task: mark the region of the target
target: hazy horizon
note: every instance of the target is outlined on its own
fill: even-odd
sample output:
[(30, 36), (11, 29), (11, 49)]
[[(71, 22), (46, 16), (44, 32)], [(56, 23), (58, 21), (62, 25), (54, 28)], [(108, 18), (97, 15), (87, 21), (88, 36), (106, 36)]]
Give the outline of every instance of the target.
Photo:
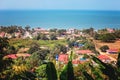
[(111, 0), (107, 1), (103, 0), (88, 0), (90, 1), (86, 0), (59, 0), (61, 1), (53, 0), (49, 1), (51, 0), (22, 0), (19, 2), (16, 0), (1, 0), (0, 3), (0, 10), (115, 10), (120, 11), (120, 4), (119, 6), (120, 1), (118, 0), (113, 0), (115, 1)]

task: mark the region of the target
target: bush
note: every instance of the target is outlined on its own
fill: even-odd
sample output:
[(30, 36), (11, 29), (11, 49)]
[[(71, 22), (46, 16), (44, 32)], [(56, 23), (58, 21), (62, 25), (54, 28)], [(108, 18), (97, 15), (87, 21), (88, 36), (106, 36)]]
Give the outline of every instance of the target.
[(40, 50), (40, 48), (38, 47), (40, 47), (37, 43), (33, 43), (29, 50), (28, 51), (29, 54), (31, 54), (35, 52)]
[(100, 47), (100, 49), (102, 52), (106, 52), (107, 49), (108, 51), (109, 47), (107, 45), (103, 45), (105, 46)]
[(105, 34), (100, 35), (100, 37), (99, 37), (101, 41), (106, 42), (111, 42), (115, 40), (116, 39), (114, 34), (110, 33)]

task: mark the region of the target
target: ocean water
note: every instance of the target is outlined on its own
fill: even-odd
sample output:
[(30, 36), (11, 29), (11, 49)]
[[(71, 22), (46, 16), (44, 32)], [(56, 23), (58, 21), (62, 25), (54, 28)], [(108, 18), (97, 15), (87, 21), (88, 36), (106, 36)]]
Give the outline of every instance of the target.
[(120, 28), (120, 11), (89, 11), (73, 10), (0, 10), (0, 26), (3, 26), (16, 25), (25, 27), (27, 25), (31, 26), (32, 28), (35, 27), (39, 27), (48, 29), (53, 28), (60, 28), (65, 29), (72, 28), (81, 29), (85, 29), (91, 27), (96, 28), (94, 29), (109, 28)]

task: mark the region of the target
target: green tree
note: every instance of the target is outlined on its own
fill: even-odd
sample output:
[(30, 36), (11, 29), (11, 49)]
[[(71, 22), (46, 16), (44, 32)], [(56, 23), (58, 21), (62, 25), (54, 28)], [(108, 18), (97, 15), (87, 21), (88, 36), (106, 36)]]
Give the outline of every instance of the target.
[[(48, 62), (46, 67), (47, 79), (50, 80), (57, 80), (57, 72), (55, 67), (53, 63), (52, 62)], [(52, 72), (52, 73), (51, 74), (51, 72)]]
[(50, 40), (57, 40), (57, 36), (55, 34), (51, 34), (50, 36)]
[[(30, 56), (30, 57), (26, 59), (27, 63), (27, 64), (31, 70), (32, 69), (35, 67), (38, 67), (41, 63), (42, 65), (42, 60), (41, 60), (39, 55), (35, 52)], [(31, 64), (32, 64), (32, 65), (31, 66)]]
[(37, 78), (38, 76), (38, 79), (43, 79), (41, 80), (46, 79), (47, 80), (46, 67), (48, 65), (45, 64), (43, 64), (38, 67), (37, 68), (35, 71), (36, 73)]
[(102, 52), (106, 52), (107, 49), (108, 51), (109, 47), (107, 45), (103, 45), (105, 46), (100, 47), (100, 49)]
[(104, 34), (100, 35), (100, 38), (99, 39), (104, 42), (111, 42), (115, 40), (116, 39), (114, 35), (111, 33), (106, 33), (108, 34)]
[(109, 80), (120, 80), (118, 79), (120, 75), (119, 76), (118, 71), (116, 67), (110, 64), (106, 63), (104, 63), (100, 60), (94, 56), (92, 56), (93, 61), (94, 61), (100, 66), (99, 70), (100, 69), (102, 73), (109, 77)]
[(9, 65), (10, 66), (12, 61), (8, 59), (4, 59), (4, 57), (6, 54), (6, 50), (8, 49), (9, 45), (9, 43), (7, 39), (5, 38), (0, 38), (0, 79), (3, 73), (6, 69)]
[(30, 26), (28, 24), (25, 28), (26, 31), (29, 31), (30, 30)]
[(30, 49), (28, 51), (29, 54), (31, 54), (35, 52), (40, 50), (40, 46), (36, 43), (32, 43)]
[(63, 68), (63, 70), (60, 75), (60, 80), (74, 80), (74, 74), (72, 61), (69, 61), (67, 65)]

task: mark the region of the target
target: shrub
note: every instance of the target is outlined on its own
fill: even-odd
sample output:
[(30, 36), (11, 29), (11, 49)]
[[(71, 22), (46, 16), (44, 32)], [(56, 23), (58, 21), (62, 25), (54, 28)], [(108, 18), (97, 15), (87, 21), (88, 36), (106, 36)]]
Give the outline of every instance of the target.
[(100, 47), (100, 49), (102, 52), (106, 52), (107, 49), (108, 51), (109, 47), (107, 45), (103, 45), (105, 46)]

